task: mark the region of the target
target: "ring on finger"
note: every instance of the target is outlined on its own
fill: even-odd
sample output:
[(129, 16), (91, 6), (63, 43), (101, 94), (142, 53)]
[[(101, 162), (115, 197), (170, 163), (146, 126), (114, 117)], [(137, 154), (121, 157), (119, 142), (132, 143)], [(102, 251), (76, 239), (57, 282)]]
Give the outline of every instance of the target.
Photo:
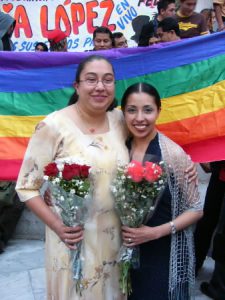
[(128, 242), (131, 243), (132, 241), (132, 239), (130, 238), (128, 238)]

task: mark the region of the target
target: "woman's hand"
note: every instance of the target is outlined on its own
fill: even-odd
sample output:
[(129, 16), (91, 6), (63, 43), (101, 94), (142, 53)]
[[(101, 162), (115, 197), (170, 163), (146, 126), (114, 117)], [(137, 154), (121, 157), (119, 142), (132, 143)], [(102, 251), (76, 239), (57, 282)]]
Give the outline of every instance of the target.
[(154, 240), (159, 238), (157, 227), (151, 227), (142, 225), (141, 227), (137, 228), (131, 228), (126, 226), (122, 226), (122, 236), (124, 241), (124, 245), (128, 247), (131, 247), (142, 244), (149, 241)]
[(76, 249), (76, 244), (82, 240), (83, 239), (83, 235), (84, 229), (80, 226), (72, 227), (68, 227), (64, 225), (60, 220), (54, 227), (54, 231), (65, 244), (69, 249)]
[(195, 163), (190, 160), (190, 165), (185, 171), (189, 183), (191, 182), (195, 182), (196, 185), (198, 185), (198, 176), (197, 169)]
[(48, 206), (52, 206), (53, 205), (52, 202), (50, 189), (48, 187), (44, 193), (43, 197), (44, 201)]

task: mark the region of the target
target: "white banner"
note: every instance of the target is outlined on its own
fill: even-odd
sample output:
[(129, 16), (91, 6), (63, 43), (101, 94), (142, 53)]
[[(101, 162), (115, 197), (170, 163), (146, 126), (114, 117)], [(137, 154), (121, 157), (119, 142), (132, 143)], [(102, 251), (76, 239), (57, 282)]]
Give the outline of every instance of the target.
[(93, 49), (92, 38), (93, 32), (97, 26), (107, 26), (112, 32), (117, 31), (123, 32), (127, 39), (129, 46), (135, 46), (142, 25), (150, 20), (156, 12), (157, 0), (133, 0), (131, 1), (125, 0), (79, 1), (63, 0), (12, 0), (8, 1), (0, 0), (0, 7), (2, 12), (7, 13), (16, 19), (17, 23), (12, 38), (16, 51), (34, 51), (35, 42), (47, 42), (47, 38), (49, 31), (56, 29), (60, 29), (64, 31), (68, 34), (68, 51), (81, 51)]

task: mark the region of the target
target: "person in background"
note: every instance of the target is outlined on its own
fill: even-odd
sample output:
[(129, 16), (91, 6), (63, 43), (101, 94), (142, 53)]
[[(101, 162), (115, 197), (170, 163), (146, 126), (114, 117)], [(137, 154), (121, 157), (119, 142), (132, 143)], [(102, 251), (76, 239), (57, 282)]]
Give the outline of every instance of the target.
[(204, 16), (206, 21), (207, 26), (207, 30), (208, 29), (210, 33), (214, 33), (214, 28), (216, 21), (215, 10), (213, 9), (203, 9), (200, 13)]
[[(10, 238), (12, 237), (24, 207), (23, 203), (20, 202), (18, 197), (15, 191), (15, 182), (11, 181), (0, 181), (0, 253), (3, 252)], [(13, 44), (11, 40), (11, 37), (13, 33), (16, 23), (15, 19), (13, 19), (10, 15), (0, 12), (0, 51), (13, 51)]]
[(202, 266), (207, 255), (209, 251), (212, 239), (217, 227), (219, 220), (220, 213), (223, 200), (225, 193), (225, 184), (224, 180), (221, 180), (221, 174), (223, 173), (225, 161), (217, 161), (210, 163), (209, 168), (206, 164), (201, 165), (206, 172), (211, 172), (211, 175), (207, 189), (205, 199), (203, 211), (204, 213), (203, 217), (197, 224), (195, 231), (194, 237), (195, 241), (196, 261), (196, 275), (197, 275)]
[(67, 52), (67, 37), (66, 33), (62, 31), (57, 29), (52, 31), (48, 34), (48, 40), (50, 44), (50, 51), (55, 52)]
[(48, 48), (46, 44), (42, 42), (38, 42), (37, 44), (36, 42), (35, 48), (35, 52), (39, 52), (37, 51), (44, 52), (48, 52)]
[(127, 48), (128, 46), (127, 40), (123, 34), (122, 32), (115, 32), (111, 35), (113, 35), (113, 47), (116, 48)]
[(113, 37), (112, 32), (106, 27), (102, 26), (96, 28), (93, 34), (93, 39), (94, 47), (93, 51), (103, 50), (107, 50), (112, 48), (113, 46)]
[(180, 39), (180, 31), (179, 26), (177, 20), (171, 17), (167, 17), (160, 22), (158, 24), (157, 33), (158, 39), (159, 37), (160, 42), (164, 42), (179, 41)]
[(213, 0), (213, 6), (215, 11), (215, 15), (218, 25), (218, 31), (222, 31), (225, 30), (225, 0)]
[(0, 12), (0, 51), (12, 51), (13, 49), (13, 44), (11, 40), (12, 35), (16, 24), (16, 20), (9, 15), (2, 12)]
[(149, 44), (149, 39), (152, 37), (157, 35), (157, 31), (158, 23), (164, 19), (166, 17), (171, 17), (175, 15), (175, 0), (161, 0), (157, 3), (157, 7), (158, 13), (153, 20), (143, 26), (141, 32), (139, 39), (138, 46), (148, 46)]
[(160, 38), (153, 36), (155, 37), (151, 37), (149, 40), (149, 46), (151, 46), (157, 44), (161, 42), (160, 39)]
[[(224, 193), (220, 212), (220, 216), (216, 232), (213, 241), (213, 246), (212, 257), (215, 261), (214, 270), (211, 278), (209, 282), (202, 282), (200, 286), (202, 293), (213, 299), (220, 300), (225, 300), (225, 192)], [(220, 174), (220, 179), (224, 185), (224, 190), (225, 191), (225, 163), (223, 166), (223, 170)]]
[(203, 15), (194, 11), (196, 7), (197, 0), (180, 0), (180, 5), (178, 10), (175, 15), (177, 20), (179, 24), (180, 31), (180, 35), (181, 39), (185, 38), (189, 38), (202, 35), (209, 34), (207, 27), (206, 21)]
[(201, 292), (210, 298), (218, 300), (224, 300), (225, 298), (225, 255), (224, 257), (225, 249), (225, 197), (223, 200), (223, 206), (221, 211), (221, 215), (219, 225), (217, 231), (213, 240), (213, 250), (212, 257), (215, 261), (215, 265), (213, 273), (211, 278), (209, 282), (202, 282), (200, 286), (200, 290), (203, 291)]
[(4, 252), (5, 248), (6, 247), (8, 242), (12, 237), (15, 230), (18, 222), (22, 214), (24, 208), (24, 204), (20, 202), (17, 194), (15, 190), (15, 182), (9, 181), (0, 181), (0, 253)]
[(181, 147), (159, 132), (157, 130), (155, 125), (160, 113), (161, 107), (160, 97), (157, 90), (152, 86), (146, 83), (136, 83), (127, 88), (122, 98), (121, 105), (127, 127), (130, 133), (130, 137), (127, 141), (127, 145), (131, 160), (137, 161), (143, 163), (147, 161), (158, 163), (163, 160), (167, 181), (167, 185), (160, 198), (153, 215), (147, 222), (138, 228), (122, 227), (122, 235), (125, 246), (130, 247), (140, 246), (140, 267), (131, 270), (131, 284), (132, 292), (128, 299), (131, 300), (167, 300), (171, 299), (178, 300), (187, 300), (191, 299), (191, 293), (193, 290), (194, 276), (194, 262), (193, 225), (202, 217), (202, 203), (200, 199), (198, 189), (194, 182), (189, 182), (185, 174), (186, 168), (191, 165), (191, 161)]

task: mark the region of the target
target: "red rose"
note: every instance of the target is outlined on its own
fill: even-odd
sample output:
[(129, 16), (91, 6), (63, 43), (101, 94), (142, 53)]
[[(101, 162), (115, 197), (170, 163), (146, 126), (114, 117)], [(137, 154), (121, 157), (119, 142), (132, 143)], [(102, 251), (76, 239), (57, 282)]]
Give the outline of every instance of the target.
[(90, 166), (89, 166), (84, 165), (80, 166), (80, 174), (83, 178), (87, 178), (89, 174), (89, 172)]
[(45, 166), (44, 170), (44, 174), (48, 176), (51, 176), (52, 177), (57, 175), (59, 171), (57, 167), (56, 163), (50, 163), (46, 166)]
[(141, 163), (137, 161), (130, 161), (132, 162), (128, 165), (127, 170), (127, 175), (129, 175), (134, 182), (141, 182), (143, 180), (144, 170), (144, 169)]
[(70, 164), (72, 165), (66, 164), (65, 163), (64, 168), (62, 172), (62, 175), (63, 179), (68, 180), (70, 180), (74, 178), (75, 177), (79, 177), (80, 175), (80, 166), (76, 164)]
[(154, 163), (150, 162), (145, 162), (145, 166), (144, 177), (147, 181), (152, 182), (156, 181), (160, 178), (162, 174), (162, 170), (160, 166)]

